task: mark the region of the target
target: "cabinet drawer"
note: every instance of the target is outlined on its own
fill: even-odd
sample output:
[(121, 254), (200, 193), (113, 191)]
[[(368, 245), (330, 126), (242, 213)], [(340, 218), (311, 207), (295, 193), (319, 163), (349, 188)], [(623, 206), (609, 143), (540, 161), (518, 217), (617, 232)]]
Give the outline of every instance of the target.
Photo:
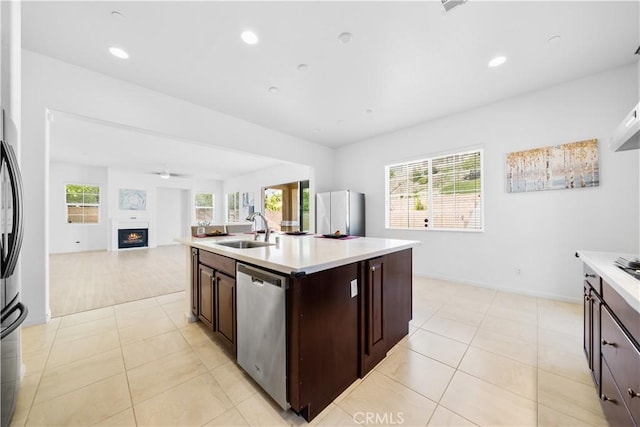
[(620, 392), (617, 387), (614, 379), (606, 363), (602, 363), (602, 390), (600, 395), (601, 405), (603, 409), (609, 425), (617, 427), (625, 427), (623, 426), (635, 427), (623, 402), (623, 399)]
[(216, 270), (221, 271), (227, 274), (232, 277), (235, 277), (236, 273), (236, 268), (234, 259), (223, 256), (202, 250), (201, 250), (199, 254), (199, 259), (201, 264), (204, 264)]
[(601, 279), (600, 276), (595, 273), (595, 271), (585, 264), (583, 264), (583, 272), (584, 280), (588, 282), (595, 291), (600, 295), (602, 295)]
[(602, 296), (603, 300), (610, 310), (614, 314), (636, 343), (636, 344), (640, 344), (640, 314), (631, 307), (622, 296), (611, 287), (606, 281), (602, 280)]
[(609, 309), (605, 307), (602, 311), (602, 318), (601, 316), (602, 357), (608, 366), (629, 411), (634, 418), (636, 423), (640, 422), (640, 353), (610, 314)]

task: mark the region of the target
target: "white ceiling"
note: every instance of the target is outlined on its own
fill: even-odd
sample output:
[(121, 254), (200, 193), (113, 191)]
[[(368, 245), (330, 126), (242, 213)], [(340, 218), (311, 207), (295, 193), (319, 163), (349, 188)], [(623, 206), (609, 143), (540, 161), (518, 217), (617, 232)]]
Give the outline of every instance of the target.
[[(256, 1), (153, 1), (127, 2), (71, 1), (22, 2), (22, 41), (25, 48), (174, 96), (251, 122), (330, 147), (336, 147), (499, 100), (637, 61), (636, 50), (640, 44), (639, 1), (493, 1), (473, 0), (445, 14), (440, 0), (416, 1)], [(239, 36), (244, 29), (253, 29), (261, 39), (255, 46), (244, 45)], [(116, 44), (129, 52), (129, 60), (115, 59), (106, 49)], [(486, 63), (496, 55), (507, 55), (507, 63), (491, 70)], [(352, 43), (340, 44), (337, 35), (346, 31), (353, 33)], [(119, 11), (125, 19), (113, 19), (111, 11)], [(298, 64), (308, 64), (307, 71), (298, 71)], [(274, 94), (267, 89), (273, 85), (280, 89)], [(547, 41), (554, 36), (561, 36), (554, 42)]]
[(172, 174), (188, 177), (196, 177), (221, 180), (230, 177), (249, 173), (283, 164), (280, 160), (253, 155), (245, 152), (228, 150), (174, 138), (146, 130), (124, 127), (116, 124), (60, 112), (52, 112), (50, 123), (50, 161), (97, 166), (106, 166), (117, 169), (149, 174), (157, 174), (166, 168)]

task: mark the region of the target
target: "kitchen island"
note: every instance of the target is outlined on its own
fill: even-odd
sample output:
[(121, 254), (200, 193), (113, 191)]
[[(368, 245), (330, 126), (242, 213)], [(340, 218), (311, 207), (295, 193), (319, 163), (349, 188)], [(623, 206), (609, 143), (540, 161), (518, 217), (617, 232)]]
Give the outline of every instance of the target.
[(408, 324), (412, 316), (412, 248), (419, 243), (412, 241), (363, 237), (335, 239), (311, 235), (294, 236), (282, 235), (274, 236), (269, 240), (274, 245), (251, 248), (234, 248), (221, 245), (233, 241), (254, 239), (249, 235), (204, 238), (190, 237), (178, 240), (187, 246), (190, 268), (187, 287), (189, 314), (192, 320), (199, 319), (216, 333), (234, 355), (238, 340), (236, 326), (236, 265), (244, 264), (286, 277), (286, 396), (291, 408), (310, 421), (357, 379), (361, 378), (386, 356), (387, 352), (408, 333)]

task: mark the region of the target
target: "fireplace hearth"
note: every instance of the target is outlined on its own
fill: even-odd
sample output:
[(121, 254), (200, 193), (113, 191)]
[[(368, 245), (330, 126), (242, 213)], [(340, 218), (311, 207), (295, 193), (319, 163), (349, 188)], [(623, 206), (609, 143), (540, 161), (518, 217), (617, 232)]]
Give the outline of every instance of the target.
[(148, 246), (148, 229), (118, 229), (118, 249), (124, 249), (146, 247)]

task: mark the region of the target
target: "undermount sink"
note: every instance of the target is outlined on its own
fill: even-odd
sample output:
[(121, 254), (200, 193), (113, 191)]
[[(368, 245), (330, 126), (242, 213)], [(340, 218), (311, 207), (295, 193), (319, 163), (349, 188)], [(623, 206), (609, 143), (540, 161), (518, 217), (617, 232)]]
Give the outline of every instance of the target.
[(238, 241), (231, 241), (215, 243), (217, 245), (235, 248), (241, 249), (252, 248), (262, 247), (275, 245), (272, 243), (256, 241), (244, 240), (240, 240)]

